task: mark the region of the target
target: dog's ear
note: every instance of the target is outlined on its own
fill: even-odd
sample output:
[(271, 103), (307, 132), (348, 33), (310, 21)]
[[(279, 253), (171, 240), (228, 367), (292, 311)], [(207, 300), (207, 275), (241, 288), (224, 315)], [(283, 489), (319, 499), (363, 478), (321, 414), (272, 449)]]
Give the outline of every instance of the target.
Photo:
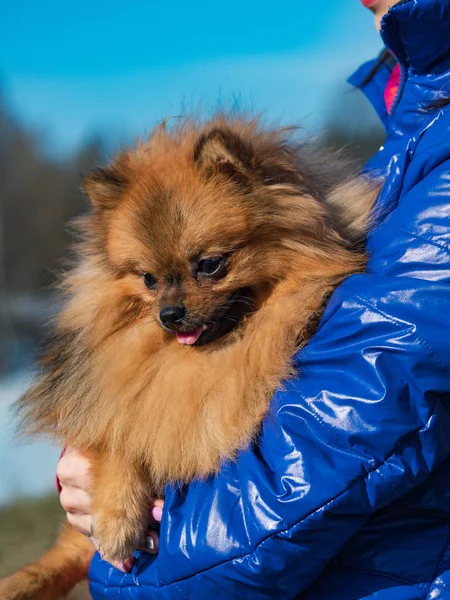
[(99, 168), (84, 178), (83, 183), (83, 189), (87, 194), (94, 208), (98, 210), (102, 210), (114, 208), (120, 200), (129, 183), (125, 168), (120, 159), (116, 159), (115, 163), (108, 167), (103, 168)]
[(253, 146), (251, 142), (225, 126), (214, 128), (200, 137), (194, 149), (194, 159), (203, 169), (209, 175), (219, 172), (225, 173), (239, 183), (248, 188), (260, 184), (265, 186), (282, 185), (302, 185), (303, 178), (293, 155), (280, 134), (279, 140), (273, 139), (270, 144), (263, 143)]
[(240, 182), (248, 184), (251, 176), (251, 171), (254, 161), (254, 154), (251, 144), (243, 139), (236, 133), (225, 127), (215, 127), (207, 133), (202, 134), (195, 146), (194, 151), (194, 161), (202, 167), (207, 172), (211, 174), (215, 172), (222, 172), (227, 174)]

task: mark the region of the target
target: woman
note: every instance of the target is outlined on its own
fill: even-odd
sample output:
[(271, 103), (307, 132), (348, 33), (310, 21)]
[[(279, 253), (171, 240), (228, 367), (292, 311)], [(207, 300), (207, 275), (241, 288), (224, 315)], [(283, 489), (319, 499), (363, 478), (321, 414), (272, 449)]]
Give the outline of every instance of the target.
[[(387, 141), (365, 170), (384, 174), (386, 180), (378, 202), (384, 220), (368, 237), (369, 273), (348, 278), (332, 297), (317, 333), (297, 360), (301, 375), (273, 398), (275, 418), (265, 422), (258, 447), (242, 453), (236, 463), (227, 464), (219, 477), (178, 490), (167, 489), (161, 527), (161, 543), (158, 556), (142, 553), (131, 574), (121, 573), (96, 556), (91, 567), (91, 590), (94, 598), (167, 599), (245, 599), (358, 600), (371, 598), (397, 600), (450, 598), (450, 186), (450, 46), (450, 0), (402, 0), (381, 19), (389, 6), (386, 0), (362, 0), (373, 11), (390, 57), (366, 64), (351, 79), (373, 103), (387, 129)], [(58, 472), (63, 487), (61, 499), (73, 525), (88, 534), (90, 530), (87, 461), (72, 450), (61, 461)], [(154, 520), (161, 518), (161, 507), (154, 507)]]

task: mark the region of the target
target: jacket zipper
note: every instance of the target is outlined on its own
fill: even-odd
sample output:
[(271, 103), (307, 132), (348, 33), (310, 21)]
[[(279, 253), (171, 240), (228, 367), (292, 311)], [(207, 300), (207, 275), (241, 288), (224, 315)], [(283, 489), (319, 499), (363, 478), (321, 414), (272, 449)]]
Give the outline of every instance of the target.
[(403, 64), (398, 61), (396, 57), (395, 58), (399, 64), (400, 70), (400, 82), (395, 96), (389, 116), (391, 117), (394, 114), (399, 103), (402, 95), (404, 86), (406, 82), (407, 76), (407, 68)]

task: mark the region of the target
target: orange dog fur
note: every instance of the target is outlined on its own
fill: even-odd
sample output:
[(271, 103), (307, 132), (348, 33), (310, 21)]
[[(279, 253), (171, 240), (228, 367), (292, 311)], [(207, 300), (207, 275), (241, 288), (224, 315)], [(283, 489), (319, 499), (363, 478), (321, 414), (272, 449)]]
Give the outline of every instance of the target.
[[(19, 402), (26, 432), (50, 435), (60, 443), (81, 449), (92, 458), (92, 488), (94, 529), (102, 550), (110, 559), (125, 560), (142, 542), (149, 502), (169, 482), (185, 482), (217, 473), (222, 462), (233, 458), (255, 438), (272, 396), (292, 372), (292, 356), (306, 343), (330, 293), (349, 274), (364, 271), (366, 259), (363, 247), (368, 218), (377, 190), (332, 153), (318, 153), (313, 144), (293, 142), (290, 130), (265, 130), (255, 121), (219, 116), (204, 124), (188, 120), (177, 127), (158, 126), (146, 142), (119, 154), (108, 168), (100, 169), (84, 181), (93, 209), (79, 221), (78, 265), (62, 279), (67, 304), (57, 319), (36, 383)], [(86, 574), (92, 551), (84, 537), (67, 526), (56, 547), (35, 564), (0, 582), (0, 597), (11, 600), (59, 598)], [(179, 325), (161, 326), (163, 308), (183, 306), (188, 312)], [(190, 345), (177, 343), (192, 334), (199, 339)]]

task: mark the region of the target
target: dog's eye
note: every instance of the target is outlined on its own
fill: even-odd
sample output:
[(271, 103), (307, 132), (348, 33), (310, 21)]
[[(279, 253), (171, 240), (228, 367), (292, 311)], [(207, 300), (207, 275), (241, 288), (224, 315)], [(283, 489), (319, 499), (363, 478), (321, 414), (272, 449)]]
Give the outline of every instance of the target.
[(198, 275), (219, 277), (224, 274), (225, 261), (225, 257), (214, 257), (210, 258), (205, 258), (200, 260), (198, 264), (197, 271)]
[(144, 273), (143, 276), (144, 282), (147, 288), (150, 289), (155, 289), (156, 285), (157, 285), (157, 281), (155, 277), (149, 273)]

